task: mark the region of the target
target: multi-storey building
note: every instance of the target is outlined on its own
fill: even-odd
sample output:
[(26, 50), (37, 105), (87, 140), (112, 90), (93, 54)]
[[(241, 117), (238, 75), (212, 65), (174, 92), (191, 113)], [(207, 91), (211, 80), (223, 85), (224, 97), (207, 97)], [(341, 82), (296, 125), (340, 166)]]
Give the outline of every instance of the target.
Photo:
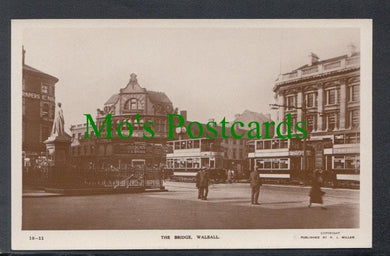
[[(131, 74), (130, 80), (125, 88), (120, 89), (120, 92), (111, 96), (104, 105), (103, 109), (98, 109), (95, 121), (98, 130), (104, 128), (98, 139), (95, 135), (91, 126), (88, 128), (90, 138), (86, 139), (87, 125), (85, 124), (74, 125), (71, 127), (72, 137), (71, 151), (73, 158), (73, 163), (84, 168), (104, 169), (110, 167), (125, 170), (139, 165), (154, 166), (165, 163), (165, 149), (166, 139), (168, 132), (168, 113), (175, 113), (172, 103), (165, 93), (146, 90), (139, 85), (135, 74)], [(132, 125), (132, 134), (130, 138), (126, 139), (119, 137), (117, 132), (117, 128), (120, 123), (126, 121)], [(143, 124), (148, 121), (153, 121), (154, 138), (149, 139), (143, 138), (144, 129)], [(112, 138), (106, 139), (107, 126), (103, 125), (108, 114), (112, 115), (111, 119), (112, 125)], [(129, 127), (125, 124), (120, 127), (122, 136), (127, 136), (131, 133)]]
[[(273, 88), (278, 108), (278, 121), (285, 121), (287, 112), (291, 114), (293, 133), (297, 133), (294, 129), (296, 122), (305, 121), (308, 134), (306, 140), (288, 139), (257, 140), (255, 146), (249, 154), (251, 167), (260, 169), (262, 177), (292, 179), (310, 175), (313, 170), (318, 169), (324, 170), (326, 174), (336, 174), (338, 180), (347, 180), (358, 181), (360, 172), (360, 151), (359, 147), (360, 139), (360, 53), (356, 51), (355, 46), (349, 45), (347, 54), (326, 60), (320, 60), (313, 52), (309, 56), (309, 63), (290, 72), (280, 75)], [(288, 130), (284, 129), (282, 133), (286, 135)]]
[(46, 148), (44, 142), (50, 135), (55, 113), (55, 84), (60, 80), (53, 76), (45, 73), (25, 64), (25, 51), (23, 48), (23, 72), (22, 83), (23, 89), (22, 104), (22, 147), (25, 165), (34, 165), (35, 159), (46, 155)]

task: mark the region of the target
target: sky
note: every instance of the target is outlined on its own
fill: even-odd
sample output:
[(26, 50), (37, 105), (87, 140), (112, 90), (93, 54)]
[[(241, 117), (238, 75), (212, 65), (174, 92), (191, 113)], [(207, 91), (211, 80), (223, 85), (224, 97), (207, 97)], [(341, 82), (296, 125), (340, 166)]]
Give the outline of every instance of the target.
[(178, 110), (187, 110), (189, 120), (204, 122), (212, 118), (219, 122), (224, 117), (233, 122), (235, 114), (242, 113), (245, 109), (263, 113), (271, 113), (269, 104), (274, 102), (272, 89), (279, 74), (288, 72), (307, 63), (307, 57), (310, 52), (315, 52), (322, 60), (346, 54), (348, 44), (352, 43), (360, 49), (359, 28), (310, 28), (200, 27), (168, 28), (147, 27), (89, 28), (83, 27), (41, 28), (26, 28), (23, 32), (23, 44), (26, 51), (25, 63), (35, 68), (58, 78), (56, 86), (56, 101), (62, 103), (66, 127), (85, 122), (85, 113), (96, 114), (96, 109), (101, 108), (111, 95), (116, 93), (127, 85), (131, 73), (136, 73), (140, 85), (149, 90), (165, 92)]

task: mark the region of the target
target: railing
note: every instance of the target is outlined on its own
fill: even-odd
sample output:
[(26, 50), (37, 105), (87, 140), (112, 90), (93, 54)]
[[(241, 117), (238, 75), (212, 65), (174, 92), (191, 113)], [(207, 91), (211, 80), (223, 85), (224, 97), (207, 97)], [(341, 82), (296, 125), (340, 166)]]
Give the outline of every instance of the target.
[(335, 71), (341, 69), (359, 66), (360, 62), (360, 58), (355, 56), (356, 57), (340, 59), (332, 62), (330, 62), (319, 64), (309, 67), (307, 67), (301, 70), (297, 70), (289, 73), (283, 74), (279, 77), (279, 81), (276, 82), (279, 83), (303, 77), (310, 76), (317, 74), (319, 74), (331, 71)]
[(130, 170), (120, 170), (114, 167), (112, 168), (101, 170), (92, 170), (72, 168), (70, 167), (65, 170), (57, 171), (57, 172), (52, 169), (45, 170), (24, 171), (23, 176), (23, 184), (29, 187), (39, 187), (43, 188), (49, 186), (72, 188), (110, 188), (114, 189), (123, 188), (159, 188), (163, 186), (162, 181), (162, 171), (158, 168), (141, 168)]

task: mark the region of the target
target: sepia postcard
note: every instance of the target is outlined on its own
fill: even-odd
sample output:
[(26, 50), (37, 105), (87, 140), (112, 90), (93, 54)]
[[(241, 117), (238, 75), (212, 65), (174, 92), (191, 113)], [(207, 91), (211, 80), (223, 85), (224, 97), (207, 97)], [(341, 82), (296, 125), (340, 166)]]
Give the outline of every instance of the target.
[(49, 20), (11, 20), (11, 48), (12, 246), (14, 250), (185, 249), (353, 248), (371, 248), (372, 241), (372, 19), (222, 20)]

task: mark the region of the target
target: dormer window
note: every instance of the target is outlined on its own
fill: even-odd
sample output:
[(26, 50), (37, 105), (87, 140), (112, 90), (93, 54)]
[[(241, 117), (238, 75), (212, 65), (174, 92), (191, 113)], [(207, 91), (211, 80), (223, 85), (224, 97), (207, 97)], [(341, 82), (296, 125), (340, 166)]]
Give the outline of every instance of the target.
[(126, 102), (124, 107), (126, 111), (127, 110), (138, 110), (139, 108), (138, 100), (134, 98), (129, 99), (127, 102)]
[(143, 96), (139, 96), (135, 95), (135, 96), (127, 100), (124, 105), (124, 110), (127, 111), (134, 111), (143, 110), (145, 107), (145, 101)]

